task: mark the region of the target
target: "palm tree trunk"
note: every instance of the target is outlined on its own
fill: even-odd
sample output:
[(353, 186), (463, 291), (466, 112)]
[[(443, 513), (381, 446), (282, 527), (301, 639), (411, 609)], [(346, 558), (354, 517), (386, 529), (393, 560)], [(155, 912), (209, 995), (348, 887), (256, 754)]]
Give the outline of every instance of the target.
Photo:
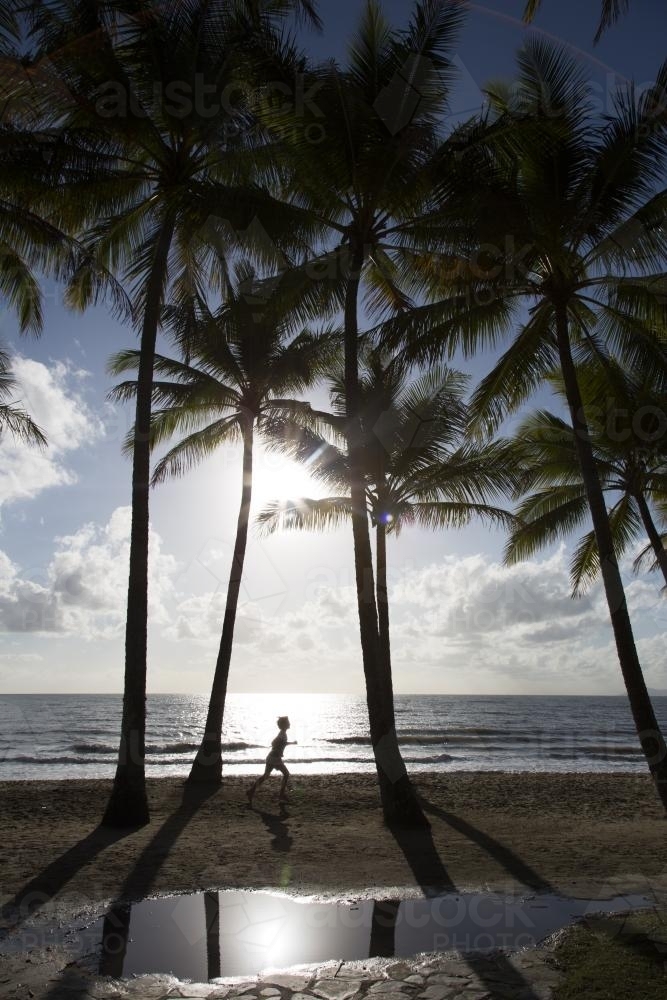
[(605, 501), (599, 479), (570, 345), (567, 311), (565, 305), (556, 305), (556, 330), (559, 355), (578, 456), (591, 514), (600, 560), (603, 582), (611, 619), (619, 661), (639, 739), (660, 798), (667, 813), (667, 747), (659, 727), (646, 686), (637, 652), (620, 573), (615, 554)]
[[(386, 526), (378, 521), (376, 528), (377, 601), (379, 628), (379, 643), (381, 656), (385, 663), (391, 664), (389, 614), (387, 576), (386, 539)], [(392, 683), (390, 670), (388, 682)], [(392, 699), (393, 697), (393, 683), (392, 685)]]
[(187, 780), (190, 783), (207, 783), (220, 784), (222, 780), (222, 728), (233, 642), (234, 629), (246, 550), (252, 492), (252, 473), (254, 426), (254, 417), (251, 413), (245, 419), (243, 431), (243, 479), (241, 503), (238, 517), (236, 538), (229, 580), (222, 633), (208, 709), (204, 735)]
[(667, 552), (663, 544), (661, 536), (656, 527), (645, 497), (640, 490), (635, 496), (643, 524), (666, 583), (667, 585)]
[(381, 654), (371, 547), (366, 501), (362, 427), (361, 423), (358, 363), (358, 295), (364, 256), (363, 247), (352, 247), (344, 313), (346, 428), (349, 458), (350, 488), (358, 612), (370, 729), (384, 818), (387, 823), (411, 826), (428, 826), (407, 774), (396, 736), (390, 663)]
[(138, 373), (133, 450), (132, 489), (132, 506), (127, 613), (126, 623), (124, 692), (118, 762), (112, 792), (102, 820), (103, 825), (114, 827), (142, 825), (150, 821), (145, 780), (146, 675), (147, 669), (148, 563), (149, 527), (150, 433), (154, 359), (157, 334), (167, 275), (168, 258), (175, 225), (173, 218), (168, 217), (163, 223), (155, 248), (152, 267), (147, 286), (140, 347), (140, 361)]

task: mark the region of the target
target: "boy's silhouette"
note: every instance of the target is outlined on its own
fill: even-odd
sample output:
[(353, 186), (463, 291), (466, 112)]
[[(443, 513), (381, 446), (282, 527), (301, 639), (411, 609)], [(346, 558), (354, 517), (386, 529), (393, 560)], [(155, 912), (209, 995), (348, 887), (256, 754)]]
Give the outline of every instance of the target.
[(282, 758), (284, 750), (287, 745), (295, 745), (297, 741), (287, 741), (287, 731), (290, 727), (290, 722), (287, 716), (277, 718), (279, 732), (272, 742), (270, 751), (266, 759), (265, 771), (246, 792), (249, 804), (252, 805), (253, 797), (259, 785), (263, 783), (273, 770), (279, 770), (283, 776), (279, 793), (279, 803), (287, 803), (287, 789), (290, 773), (284, 763)]

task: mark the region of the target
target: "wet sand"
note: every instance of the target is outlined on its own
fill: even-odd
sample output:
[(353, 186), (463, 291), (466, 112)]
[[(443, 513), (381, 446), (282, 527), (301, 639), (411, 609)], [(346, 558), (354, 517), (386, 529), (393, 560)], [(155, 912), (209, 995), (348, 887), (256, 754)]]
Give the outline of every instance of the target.
[(289, 807), (281, 813), (277, 804), (278, 779), (265, 783), (250, 809), (245, 796), (248, 778), (225, 778), (222, 788), (194, 799), (184, 795), (183, 779), (153, 779), (148, 782), (152, 823), (136, 831), (109, 831), (97, 827), (111, 786), (107, 781), (1, 782), (0, 836), (1, 887), (5, 926), (16, 912), (67, 915), (107, 901), (218, 887), (274, 888), (314, 895), (391, 895), (393, 890), (420, 892), (424, 887), (497, 889), (523, 887), (572, 895), (598, 895), (633, 889), (667, 888), (666, 824), (649, 778), (631, 775), (460, 773), (421, 775), (414, 780), (432, 826), (428, 833), (393, 833), (383, 822), (373, 775), (296, 777)]

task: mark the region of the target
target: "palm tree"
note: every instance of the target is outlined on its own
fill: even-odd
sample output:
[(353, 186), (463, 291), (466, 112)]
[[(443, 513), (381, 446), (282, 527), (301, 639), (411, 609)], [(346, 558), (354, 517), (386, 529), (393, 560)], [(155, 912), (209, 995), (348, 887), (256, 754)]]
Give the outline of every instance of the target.
[[(599, 25), (596, 32), (595, 41), (597, 43), (605, 30), (617, 22), (621, 15), (627, 13), (629, 6), (629, 0), (602, 0), (601, 15)], [(528, 23), (532, 22), (541, 5), (541, 0), (527, 0), (523, 18)]]
[[(614, 365), (608, 379), (600, 376), (609, 374), (608, 368), (593, 371), (595, 394), (584, 393), (590, 438), (602, 490), (612, 496), (608, 516), (617, 559), (622, 556), (630, 544), (644, 534), (648, 537), (650, 550), (667, 583), (667, 554), (651, 508), (663, 509), (667, 498), (667, 442), (665, 438), (664, 377), (653, 373), (638, 380)], [(540, 548), (577, 529), (589, 519), (589, 507), (572, 428), (565, 420), (548, 411), (539, 411), (522, 421), (515, 433), (516, 460), (524, 470), (520, 488), (522, 493), (533, 491), (522, 500), (516, 511), (518, 522), (511, 533), (505, 551), (506, 561), (512, 563), (530, 556)], [(600, 560), (594, 531), (588, 531), (579, 542), (570, 563), (574, 597), (580, 594), (600, 574)], [(579, 371), (580, 381), (587, 388), (586, 371)], [(595, 400), (606, 400), (606, 406)]]
[[(241, 153), (248, 145), (252, 114), (248, 103), (227, 101), (225, 94), (243, 92), (244, 74), (262, 56), (272, 69), (293, 65), (293, 52), (283, 55), (274, 26), (289, 10), (313, 8), (307, 0), (215, 3), (199, 0), (185, 4), (177, 0), (103, 0), (93, 5), (82, 0), (50, 0), (32, 6), (34, 33), (48, 59), (54, 86), (59, 85), (72, 97), (54, 116), (59, 135), (53, 160), (69, 181), (63, 190), (62, 211), (68, 225), (85, 233), (84, 248), (69, 287), (69, 303), (81, 309), (111, 289), (125, 306), (125, 298), (108, 276), (119, 275), (130, 288), (130, 311), (141, 338), (132, 459), (132, 519), (126, 631), (124, 692), (118, 765), (103, 822), (113, 827), (146, 823), (149, 817), (145, 783), (146, 666), (151, 400), (156, 337), (166, 298), (188, 298), (213, 282), (223, 272), (220, 258), (257, 213), (257, 193), (250, 188), (248, 162)], [(212, 93), (219, 104), (214, 114), (204, 96)], [(275, 241), (262, 251), (267, 259), (276, 252)], [(41, 85), (46, 102), (50, 87)]]
[(358, 374), (359, 305), (363, 289), (370, 313), (407, 308), (411, 302), (401, 286), (404, 269), (416, 246), (413, 227), (431, 197), (429, 166), (439, 141), (439, 127), (447, 107), (447, 95), (453, 71), (450, 54), (465, 13), (461, 3), (423, 0), (414, 4), (410, 25), (402, 32), (389, 27), (376, 0), (367, 0), (345, 69), (332, 62), (305, 76), (307, 85), (313, 85), (316, 105), (299, 109), (299, 114), (275, 101), (267, 100), (259, 115), (280, 144), (286, 172), (281, 191), (294, 208), (319, 226), (321, 256), (302, 270), (315, 307), (331, 286), (342, 308), (345, 357), (345, 410), (357, 601), (370, 727), (384, 815), (388, 822), (428, 825), (408, 778), (396, 737), (390, 669), (381, 656), (370, 537), (366, 506), (361, 401)]
[[(265, 298), (263, 287), (247, 264), (238, 267), (236, 287), (229, 286), (223, 306), (213, 316), (202, 303), (196, 311), (180, 308), (171, 311), (170, 322), (179, 343), (188, 346), (193, 360), (187, 362), (156, 355), (155, 369), (160, 378), (153, 385), (153, 401), (160, 406), (152, 415), (151, 444), (153, 448), (179, 432), (188, 432), (157, 462), (152, 479), (154, 484), (183, 473), (224, 444), (240, 440), (243, 446), (243, 469), (241, 499), (221, 637), (203, 738), (188, 779), (191, 783), (220, 783), (222, 779), (222, 726), (233, 644), (233, 638), (246, 549), (252, 494), (253, 446), (256, 434), (294, 435), (303, 421), (317, 423), (317, 414), (308, 403), (288, 397), (304, 391), (331, 366), (338, 344), (326, 330), (318, 335), (303, 329), (295, 333), (291, 303), (285, 303), (277, 293)], [(111, 370), (114, 375), (139, 367), (141, 353), (128, 350), (112, 358)], [(137, 394), (137, 382), (125, 382), (114, 388), (113, 398), (126, 399)]]
[(0, 442), (5, 431), (9, 432), (15, 438), (26, 443), (41, 446), (46, 446), (47, 442), (43, 433), (27, 412), (20, 408), (16, 401), (12, 401), (18, 384), (16, 377), (11, 373), (11, 361), (8, 353), (0, 348)]
[[(410, 377), (410, 366), (400, 354), (386, 360), (377, 350), (366, 357), (360, 377), (361, 421), (364, 434), (365, 487), (367, 514), (376, 533), (376, 596), (379, 624), (379, 641), (382, 654), (390, 664), (390, 638), (387, 575), (387, 535), (399, 535), (403, 527), (414, 525), (433, 529), (463, 527), (476, 517), (508, 527), (515, 523), (511, 514), (491, 503), (517, 486), (508, 448), (500, 441), (479, 445), (464, 439), (467, 415), (463, 398), (469, 379), (459, 372), (438, 365), (419, 378)], [(330, 487), (346, 490), (344, 494), (321, 499), (305, 498), (268, 505), (258, 516), (258, 522), (267, 533), (283, 529), (317, 530), (335, 527), (350, 519), (352, 510), (349, 488), (349, 462), (347, 453), (312, 431), (304, 430), (287, 440), (288, 451), (307, 464), (310, 474)], [(338, 430), (344, 428), (345, 406), (344, 378), (331, 380), (332, 426)]]
[[(667, 116), (656, 103), (667, 82), (667, 64), (660, 69), (655, 88), (636, 102), (631, 91), (620, 96), (615, 116), (593, 119), (586, 82), (573, 60), (559, 48), (532, 40), (519, 54), (519, 80), (511, 87), (498, 84), (490, 88), (491, 120), (478, 130), (476, 146), (461, 152), (458, 179), (450, 172), (442, 189), (442, 214), (434, 223), (434, 239), (443, 254), (458, 255), (458, 270), (452, 267), (441, 281), (444, 297), (438, 305), (420, 307), (393, 323), (392, 338), (408, 337), (414, 357), (439, 356), (459, 346), (470, 352), (482, 344), (493, 345), (517, 322), (518, 330), (509, 347), (474, 394), (473, 405), (480, 425), (495, 428), (506, 414), (523, 403), (557, 365), (562, 375), (578, 459), (592, 519), (618, 656), (640, 741), (663, 804), (667, 807), (667, 749), (649, 698), (637, 653), (580, 386), (576, 364), (592, 357), (604, 357), (612, 348), (626, 366), (665, 367), (664, 257), (667, 250), (667, 193), (659, 186), (667, 155)], [(455, 238), (447, 245), (447, 221)], [(470, 247), (483, 247), (471, 260)]]

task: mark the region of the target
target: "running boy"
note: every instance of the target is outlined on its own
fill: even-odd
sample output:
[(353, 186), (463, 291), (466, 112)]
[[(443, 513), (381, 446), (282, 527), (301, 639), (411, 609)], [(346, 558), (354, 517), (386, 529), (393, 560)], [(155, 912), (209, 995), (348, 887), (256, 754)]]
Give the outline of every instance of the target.
[(284, 750), (287, 745), (295, 745), (297, 741), (287, 741), (287, 731), (290, 727), (290, 722), (287, 716), (277, 718), (279, 732), (272, 742), (270, 751), (266, 758), (265, 771), (246, 792), (250, 804), (252, 805), (253, 797), (258, 786), (263, 783), (273, 770), (279, 770), (283, 776), (279, 794), (279, 803), (287, 802), (287, 787), (290, 774), (282, 759)]

